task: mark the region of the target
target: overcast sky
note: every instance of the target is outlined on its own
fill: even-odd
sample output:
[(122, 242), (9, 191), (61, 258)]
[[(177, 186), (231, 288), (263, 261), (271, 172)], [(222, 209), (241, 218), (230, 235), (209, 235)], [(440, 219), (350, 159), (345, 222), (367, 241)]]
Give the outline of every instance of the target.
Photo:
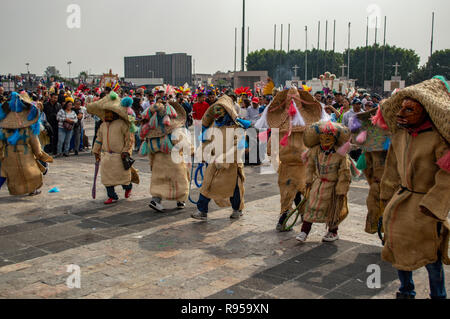
[[(240, 43), (242, 23), (242, 0), (130, 0), (126, 1), (110, 0), (2, 0), (0, 6), (0, 26), (2, 31), (0, 63), (0, 74), (27, 72), (25, 63), (30, 62), (30, 73), (42, 74), (47, 66), (54, 65), (66, 77), (69, 72), (67, 61), (72, 61), (71, 74), (75, 75), (84, 70), (97, 74), (112, 70), (120, 75), (124, 73), (123, 56), (149, 55), (159, 51), (170, 53), (184, 52), (194, 57), (197, 73), (212, 73), (220, 71), (234, 70), (234, 28), (238, 26), (238, 70), (240, 66)], [(246, 0), (247, 24), (250, 28), (250, 51), (264, 48), (273, 49), (273, 27), (277, 23), (277, 50), (280, 46), (280, 24), (284, 24), (283, 48), (287, 50), (287, 24), (291, 23), (291, 49), (305, 49), (304, 26), (308, 26), (309, 48), (317, 46), (317, 22), (321, 20), (321, 49), (325, 46), (325, 20), (329, 20), (328, 49), (332, 49), (332, 31), (333, 19), (337, 20), (336, 41), (336, 50), (341, 53), (347, 46), (347, 23), (352, 22), (351, 47), (365, 46), (366, 16), (379, 14), (383, 18), (387, 15), (387, 44), (414, 49), (421, 58), (421, 64), (425, 63), (430, 52), (431, 30), (431, 13), (435, 10), (435, 35), (434, 50), (450, 49), (450, 18), (450, 0), (444, 0), (299, 0)], [(69, 4), (77, 4), (81, 9), (81, 28), (67, 28), (67, 20), (70, 14), (66, 12)], [(371, 27), (369, 41), (373, 44), (375, 30)], [(378, 33), (378, 41), (382, 41), (383, 33), (382, 27)]]

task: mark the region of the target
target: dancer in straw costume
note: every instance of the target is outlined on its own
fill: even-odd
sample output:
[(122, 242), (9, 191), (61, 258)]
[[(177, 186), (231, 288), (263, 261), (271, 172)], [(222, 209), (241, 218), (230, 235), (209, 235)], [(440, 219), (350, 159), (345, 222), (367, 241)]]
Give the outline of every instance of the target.
[(125, 192), (125, 198), (130, 198), (132, 189), (132, 183), (139, 184), (139, 177), (137, 171), (134, 167), (125, 167), (125, 162), (130, 160), (134, 146), (134, 133), (137, 129), (134, 125), (135, 118), (131, 109), (132, 99), (128, 98), (121, 100), (115, 92), (113, 92), (98, 101), (88, 104), (87, 109), (88, 113), (98, 116), (103, 122), (98, 130), (96, 140), (92, 150), (95, 156), (97, 161), (101, 161), (101, 179), (107, 191), (108, 198), (105, 202), (105, 206), (118, 201), (118, 196), (115, 190), (115, 186), (121, 185)]
[[(241, 217), (244, 206), (244, 183), (245, 179), (242, 156), (245, 149), (245, 134), (242, 128), (246, 129), (250, 127), (250, 122), (239, 118), (234, 106), (232, 98), (224, 94), (215, 104), (210, 107), (203, 117), (202, 122), (203, 132), (201, 136), (205, 153), (210, 153), (209, 157), (204, 160), (209, 163), (206, 170), (205, 177), (200, 192), (200, 197), (197, 206), (198, 211), (191, 215), (192, 218), (207, 221), (208, 206), (211, 199), (213, 199), (219, 207), (227, 207), (232, 206), (233, 212), (230, 218), (237, 219)], [(228, 129), (233, 134), (227, 134)]]
[(351, 181), (350, 161), (347, 154), (349, 148), (350, 130), (344, 126), (338, 123), (328, 122), (323, 121), (312, 125), (304, 132), (304, 142), (306, 146), (310, 148), (307, 159), (306, 177), (307, 199), (306, 203), (303, 207), (303, 211), (299, 212), (303, 215), (303, 223), (301, 232), (296, 239), (302, 242), (306, 241), (313, 223), (326, 223), (328, 228), (328, 233), (323, 237), (323, 241), (331, 242), (339, 239), (338, 233), (338, 225), (348, 216), (347, 195)]
[(449, 86), (443, 77), (437, 77), (399, 91), (381, 104), (381, 111), (375, 119), (380, 126), (387, 127), (392, 134), (392, 144), (388, 152), (385, 170), (381, 183), (381, 199), (386, 207), (383, 214), (384, 240), (385, 244), (382, 253), (382, 259), (391, 263), (398, 271), (401, 286), (396, 296), (400, 299), (412, 299), (415, 295), (412, 271), (425, 266), (429, 274), (431, 298), (446, 298), (444, 274), (442, 263), (450, 264), (448, 252), (449, 236), (449, 226), (447, 218), (450, 208), (450, 152), (449, 148), (450, 136), (450, 99)]
[[(301, 202), (301, 197), (305, 192), (305, 166), (302, 160), (302, 155), (307, 149), (303, 142), (303, 134), (307, 126), (321, 120), (323, 113), (321, 105), (308, 92), (294, 88), (277, 93), (272, 102), (264, 111), (260, 120), (256, 123), (255, 127), (261, 130), (268, 127), (272, 132), (275, 128), (279, 130), (279, 139), (274, 142), (272, 134), (268, 140), (267, 151), (268, 155), (275, 159), (279, 156), (278, 177), (278, 184), (280, 189), (281, 203), (281, 215), (278, 223), (276, 227), (277, 231), (282, 231), (282, 225), (292, 207), (293, 203), (297, 205)], [(279, 149), (279, 154), (272, 154), (272, 143), (278, 143), (282, 146)], [(267, 136), (259, 135), (261, 140), (267, 139)]]
[(13, 92), (9, 101), (0, 104), (0, 162), (1, 166), (0, 183), (0, 188), (6, 180), (10, 195), (37, 195), (41, 193), (39, 190), (43, 184), (43, 173), (45, 169), (39, 161), (49, 163), (54, 162), (52, 158), (42, 150), (39, 140), (39, 136), (41, 127), (40, 118), (40, 112), (26, 93), (24, 92), (20, 94)]
[(354, 141), (363, 152), (359, 159), (357, 168), (363, 170), (368, 183), (370, 187), (366, 202), (368, 211), (366, 219), (365, 231), (370, 234), (375, 234), (378, 229), (378, 225), (382, 212), (380, 205), (380, 185), (384, 170), (387, 153), (390, 143), (389, 132), (372, 123), (372, 119), (380, 107), (377, 107), (365, 112), (359, 113), (350, 119), (350, 128), (354, 136)]
[[(179, 103), (170, 101), (165, 104), (159, 102), (149, 107), (143, 118), (143, 123), (140, 134), (141, 139), (145, 141), (141, 147), (141, 155), (149, 154), (151, 173), (152, 171), (150, 191), (152, 198), (149, 206), (157, 212), (164, 212), (164, 208), (160, 201), (164, 200), (177, 201), (177, 209), (185, 209), (185, 202), (188, 198), (189, 186), (189, 170), (186, 162), (190, 162), (190, 158), (186, 160), (182, 157), (185, 155), (190, 157), (192, 152), (191, 149), (189, 134), (185, 127), (186, 117), (186, 113), (183, 107)], [(174, 161), (175, 157), (173, 152), (177, 152), (178, 158)]]

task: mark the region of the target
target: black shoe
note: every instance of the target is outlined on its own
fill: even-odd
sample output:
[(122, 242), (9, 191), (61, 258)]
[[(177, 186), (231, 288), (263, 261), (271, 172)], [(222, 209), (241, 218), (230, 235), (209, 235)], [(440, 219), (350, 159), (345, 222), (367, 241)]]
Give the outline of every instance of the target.
[(76, 156), (78, 156), (79, 152), (78, 154), (78, 151), (75, 151), (74, 154)]
[(396, 297), (396, 299), (415, 299), (415, 296), (414, 295), (399, 293), (401, 292), (397, 292)]
[(286, 232), (283, 229), (283, 224), (286, 219), (288, 216), (288, 211), (284, 212), (280, 217), (278, 223), (276, 227), (276, 230), (280, 232)]
[(65, 153), (62, 155), (65, 157), (69, 157), (69, 155)]
[(180, 209), (185, 209), (186, 207), (186, 206), (185, 202), (177, 202), (177, 209), (182, 210)]

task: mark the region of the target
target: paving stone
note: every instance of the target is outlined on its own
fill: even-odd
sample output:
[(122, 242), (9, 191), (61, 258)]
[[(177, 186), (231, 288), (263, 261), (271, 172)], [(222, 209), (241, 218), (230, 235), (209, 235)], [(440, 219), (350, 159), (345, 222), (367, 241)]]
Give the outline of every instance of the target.
[(291, 281), (269, 291), (268, 293), (277, 297), (281, 299), (312, 299), (319, 298), (323, 296), (329, 292), (329, 290), (311, 285), (306, 284), (295, 281)]
[(37, 248), (46, 251), (50, 253), (56, 253), (64, 251), (68, 249), (74, 248), (79, 246), (76, 244), (77, 243), (60, 240), (56, 241), (41, 245), (35, 247)]
[(29, 246), (25, 244), (20, 242), (14, 241), (16, 240), (6, 238), (6, 236), (2, 236), (0, 239), (0, 251), (2, 255), (2, 257), (6, 257), (12, 254), (14, 255), (18, 250), (23, 249), (28, 247)]
[(324, 289), (330, 290), (334, 289), (348, 281), (349, 281), (350, 277), (341, 275), (333, 272), (329, 273), (330, 272), (323, 272), (312, 270), (301, 276), (293, 281), (303, 283), (321, 288), (326, 288)]
[(49, 218), (48, 220), (52, 221), (56, 223), (63, 223), (75, 220), (77, 220), (81, 219), (81, 217), (76, 215), (69, 214), (65, 214), (63, 215), (57, 216)]
[(228, 288), (215, 294), (209, 296), (205, 299), (251, 299), (256, 296), (260, 294), (259, 293), (249, 289), (236, 285)]
[(66, 241), (71, 242), (73, 242), (81, 246), (83, 245), (87, 245), (98, 242), (104, 240), (108, 239), (108, 238), (103, 236), (91, 233), (86, 233), (88, 234), (85, 234), (69, 238), (66, 239)]
[(20, 252), (19, 254), (7, 257), (8, 259), (13, 261), (16, 263), (18, 263), (36, 258), (47, 255), (48, 253), (40, 249), (34, 247), (30, 247), (23, 250), (18, 251), (16, 252)]
[(247, 288), (264, 292), (266, 292), (286, 282), (286, 279), (278, 277), (267, 275), (261, 273), (253, 276), (239, 283), (239, 287), (240, 286)]
[[(51, 238), (47, 236), (45, 231), (44, 231), (40, 228), (29, 231), (23, 232), (22, 232), (11, 235), (5, 236), (4, 238), (11, 240), (13, 240), (27, 246), (34, 246), (44, 244), (53, 241), (52, 238)], [(4, 254), (2, 249), (2, 253)]]
[(355, 299), (352, 296), (341, 293), (334, 291), (331, 292), (326, 294), (327, 295), (322, 296), (322, 299), (337, 299), (341, 300), (346, 299)]

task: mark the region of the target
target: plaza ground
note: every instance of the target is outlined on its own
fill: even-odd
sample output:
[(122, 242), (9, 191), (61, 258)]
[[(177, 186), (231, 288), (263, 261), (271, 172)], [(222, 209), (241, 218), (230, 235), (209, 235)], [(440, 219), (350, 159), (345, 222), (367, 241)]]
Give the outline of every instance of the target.
[[(0, 298), (267, 298), (393, 298), (399, 285), (396, 272), (389, 264), (381, 261), (380, 255), (382, 247), (377, 235), (369, 235), (364, 232), (368, 186), (364, 180), (352, 182), (349, 197), (350, 214), (340, 228), (340, 240), (334, 243), (322, 243), (321, 239), (325, 232), (325, 225), (315, 225), (306, 243), (298, 243), (294, 238), (301, 229), (298, 224), (293, 232), (279, 233), (275, 231), (280, 209), (277, 176), (268, 166), (246, 168), (246, 207), (243, 218), (236, 221), (230, 220), (231, 209), (220, 209), (212, 202), (208, 222), (198, 222), (189, 217), (196, 207), (189, 202), (185, 210), (177, 211), (175, 202), (162, 202), (168, 211), (163, 214), (157, 213), (148, 207), (151, 174), (148, 159), (135, 155), (137, 168), (140, 172), (141, 184), (134, 188), (132, 198), (125, 200), (121, 188), (116, 188), (121, 200), (114, 206), (105, 206), (106, 192), (101, 183), (97, 188), (97, 200), (92, 199), (91, 192), (94, 170), (94, 157), (89, 152), (54, 161), (44, 181), (42, 194), (36, 197), (20, 196), (9, 196), (6, 185), (0, 191)], [(419, 298), (428, 298), (428, 278), (424, 268), (413, 273)], [(66, 283), (68, 265), (79, 265), (81, 272), (81, 288), (69, 288)], [(370, 289), (367, 285), (368, 276), (367, 267), (374, 264), (381, 267), (381, 288)], [(54, 187), (59, 187), (60, 193), (47, 193)], [(92, 122), (87, 129), (92, 138)], [(194, 189), (193, 198), (198, 198), (198, 191)], [(447, 275), (447, 288), (450, 282)]]

